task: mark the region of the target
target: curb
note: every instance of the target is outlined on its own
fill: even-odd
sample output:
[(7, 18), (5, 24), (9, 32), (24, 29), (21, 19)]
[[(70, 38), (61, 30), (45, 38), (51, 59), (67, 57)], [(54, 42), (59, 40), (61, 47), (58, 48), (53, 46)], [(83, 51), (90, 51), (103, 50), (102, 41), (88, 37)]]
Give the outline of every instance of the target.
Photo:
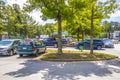
[(93, 59), (89, 60), (77, 59), (61, 59), (63, 60), (59, 59), (42, 59), (38, 58), (32, 59), (36, 61), (42, 60), (40, 61), (44, 61), (57, 62), (76, 62), (74, 61), (78, 62), (79, 60), (79, 62), (84, 61), (82, 62), (87, 61), (106, 61), (111, 60), (120, 59), (116, 57), (117, 58), (111, 58), (105, 59), (101, 59), (91, 60)]

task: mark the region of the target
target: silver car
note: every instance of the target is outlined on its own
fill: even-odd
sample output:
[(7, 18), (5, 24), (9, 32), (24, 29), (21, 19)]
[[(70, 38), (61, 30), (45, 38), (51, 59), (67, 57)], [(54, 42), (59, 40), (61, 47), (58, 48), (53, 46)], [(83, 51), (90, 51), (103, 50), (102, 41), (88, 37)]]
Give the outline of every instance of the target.
[(20, 40), (16, 39), (7, 39), (9, 40), (4, 40), (0, 41), (0, 55), (10, 55), (10, 56), (15, 54), (16, 52), (16, 47), (18, 43)]

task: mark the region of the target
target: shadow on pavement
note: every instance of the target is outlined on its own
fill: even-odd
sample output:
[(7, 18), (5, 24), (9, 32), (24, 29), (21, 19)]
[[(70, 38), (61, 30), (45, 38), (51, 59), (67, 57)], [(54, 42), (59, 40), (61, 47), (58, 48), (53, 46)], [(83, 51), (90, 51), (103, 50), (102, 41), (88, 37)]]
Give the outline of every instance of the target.
[(25, 62), (20, 64), (21, 65), (25, 66), (24, 67), (16, 71), (11, 72), (3, 74), (6, 75), (7, 75), (18, 78), (18, 77), (22, 77), (29, 76), (34, 74), (38, 74), (39, 72), (40, 77), (45, 80), (51, 80), (55, 79), (60, 80), (66, 80), (68, 79), (73, 80), (77, 80), (81, 78), (79, 77), (79, 78), (75, 76), (78, 76), (88, 77), (92, 75), (103, 77), (104, 76), (109, 76), (114, 73), (120, 73), (120, 60), (115, 60), (115, 63), (114, 61), (96, 62), (53, 62), (39, 61), (35, 61), (29, 60)]
[[(22, 57), (18, 56), (17, 59), (32, 59), (38, 57), (34, 54), (29, 54), (31, 55), (23, 55)], [(40, 53), (39, 56), (43, 54), (44, 53)]]
[(4, 58), (16, 56), (16, 54), (15, 54), (11, 56), (9, 55), (0, 55), (0, 58)]

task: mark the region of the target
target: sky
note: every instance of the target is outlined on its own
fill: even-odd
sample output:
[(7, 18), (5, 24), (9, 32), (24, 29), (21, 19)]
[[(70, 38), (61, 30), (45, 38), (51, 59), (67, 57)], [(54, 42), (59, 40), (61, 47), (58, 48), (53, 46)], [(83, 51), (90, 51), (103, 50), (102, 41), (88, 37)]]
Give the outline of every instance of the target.
[[(44, 25), (46, 23), (53, 23), (54, 21), (55, 20), (51, 20), (43, 21), (40, 16), (43, 15), (38, 11), (34, 11), (29, 14), (29, 15), (33, 17), (33, 19), (37, 21), (39, 24)], [(19, 4), (21, 9), (22, 9), (22, 8), (24, 4), (24, 2), (25, 4), (27, 0), (4, 0), (7, 4), (12, 5), (16, 3), (17, 4)], [(108, 21), (115, 21), (120, 22), (120, 10), (118, 11), (117, 11), (113, 14), (111, 14), (109, 19), (105, 19)], [(120, 3), (120, 0), (118, 0), (116, 1)]]

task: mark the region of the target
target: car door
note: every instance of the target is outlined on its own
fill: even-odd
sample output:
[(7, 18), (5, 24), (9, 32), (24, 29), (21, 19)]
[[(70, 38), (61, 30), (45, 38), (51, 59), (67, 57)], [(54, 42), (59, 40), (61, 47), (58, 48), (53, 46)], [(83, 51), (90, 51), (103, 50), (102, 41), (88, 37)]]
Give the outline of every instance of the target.
[(86, 49), (90, 49), (90, 40), (86, 40), (84, 43), (85, 50)]
[(47, 38), (45, 44), (46, 42), (46, 46), (51, 46), (51, 38)]
[(14, 52), (15, 54), (17, 50), (16, 51), (16, 46), (17, 48), (19, 41), (20, 43), (20, 40), (17, 40), (13, 41), (13, 47), (12, 45)]
[(55, 40), (56, 39), (50, 38), (49, 42), (50, 46), (54, 46)]
[(45, 52), (46, 48), (45, 44), (42, 42), (41, 43), (41, 47), (42, 45), (41, 51), (44, 52)]

